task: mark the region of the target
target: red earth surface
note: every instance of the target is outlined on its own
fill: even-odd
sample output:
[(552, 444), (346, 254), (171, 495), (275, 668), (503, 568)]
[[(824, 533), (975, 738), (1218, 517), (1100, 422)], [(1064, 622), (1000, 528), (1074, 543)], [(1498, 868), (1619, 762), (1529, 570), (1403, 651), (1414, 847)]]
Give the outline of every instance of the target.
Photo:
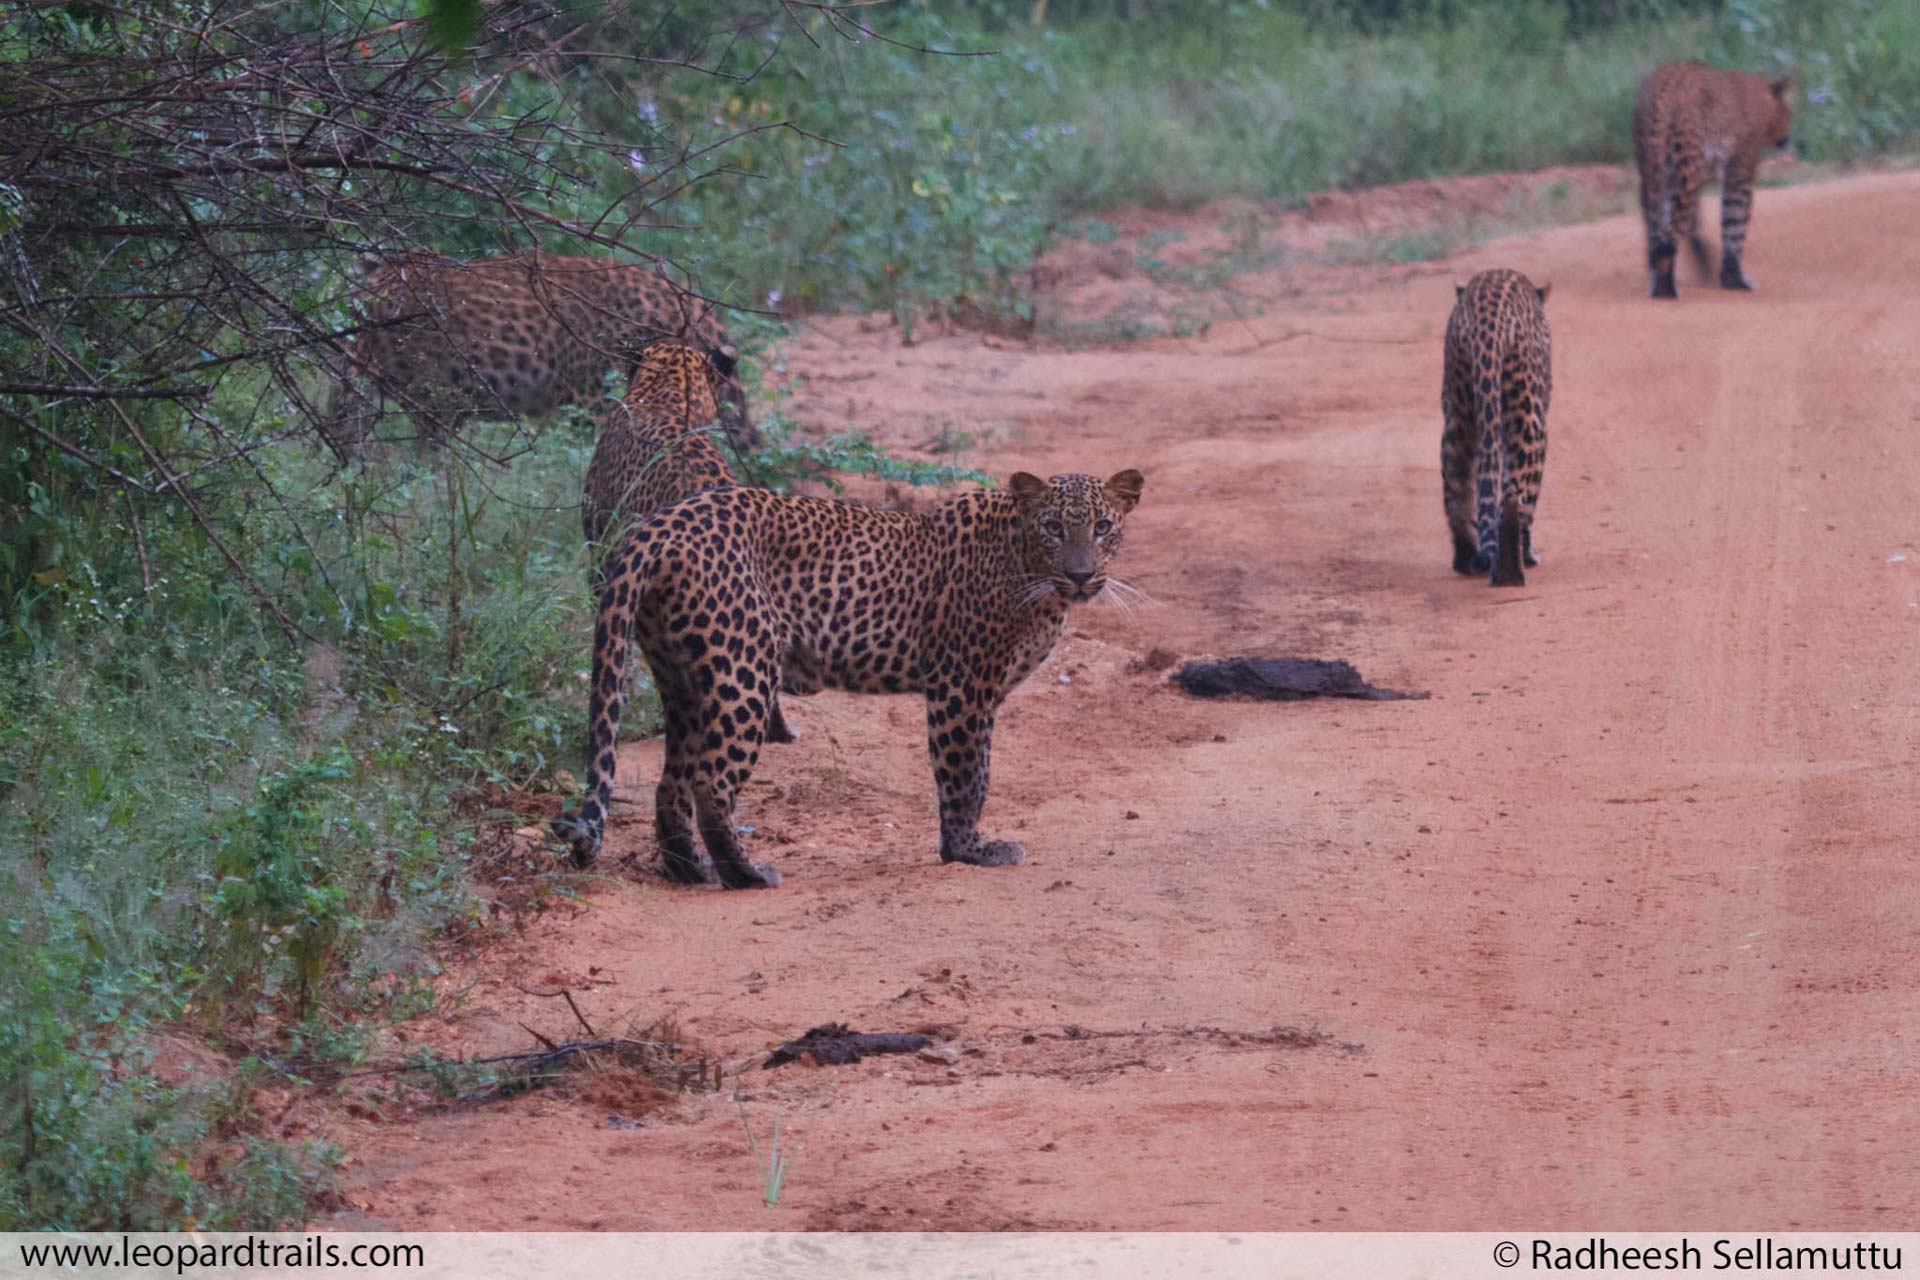
[[(828, 694), (787, 702), (804, 742), (768, 751), (741, 807), (751, 852), (787, 877), (767, 894), (671, 888), (647, 873), (657, 741), (627, 746), (603, 874), (505, 940), (452, 960), (435, 1014), (402, 1027), (389, 1047), (484, 1055), (578, 1033), (559, 986), (602, 1033), (667, 1020), (724, 1066), (725, 1091), (671, 1095), (615, 1070), (484, 1106), (409, 1109), (377, 1091), (308, 1119), (349, 1151), (340, 1225), (425, 1229), (1318, 1229), (1898, 1227), (1920, 1204), (1920, 916), (1915, 765), (1920, 703), (1920, 174), (1883, 174), (1760, 192), (1749, 262), (1759, 293), (1686, 286), (1677, 305), (1647, 299), (1639, 225), (1628, 215), (1510, 236), (1404, 266), (1335, 251), (1454, 218), (1449, 187), (1418, 187), (1281, 216), (1258, 209), (1114, 218), (1110, 244), (1070, 246), (1037, 268), (1043, 323), (1034, 341), (939, 332), (908, 346), (876, 319), (813, 319), (783, 352), (800, 421), (823, 431), (857, 423), (894, 449), (1006, 473), (1143, 469), (1148, 481), (1118, 569), (1153, 597), (1135, 610), (1079, 608), (1054, 654), (1004, 708), (984, 829), (1027, 847), (1019, 869), (941, 866), (918, 701)], [(1437, 473), (1441, 340), (1456, 280), (1495, 264), (1550, 282), (1556, 381), (1537, 541), (1545, 562), (1518, 591), (1452, 575)], [(1235, 653), (1347, 658), (1376, 684), (1432, 692), (1427, 702), (1201, 703), (1168, 684), (1168, 659)], [(767, 1047), (831, 1020), (878, 1032), (935, 1028), (952, 1054), (760, 1070)], [(1188, 336), (1102, 342), (1100, 319), (1120, 309), (1203, 317)], [(776, 1206), (765, 1204), (761, 1174), (776, 1119), (789, 1166)], [(1510, 182), (1487, 198), (1501, 217), (1538, 204)], [(1631, 189), (1600, 174), (1571, 181), (1619, 207)]]

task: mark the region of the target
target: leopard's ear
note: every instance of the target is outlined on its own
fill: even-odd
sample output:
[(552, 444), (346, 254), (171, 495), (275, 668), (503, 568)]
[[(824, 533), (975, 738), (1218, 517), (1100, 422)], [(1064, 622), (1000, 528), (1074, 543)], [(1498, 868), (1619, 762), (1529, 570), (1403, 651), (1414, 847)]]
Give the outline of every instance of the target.
[(1014, 474), (1009, 481), (1008, 488), (1020, 510), (1027, 511), (1038, 505), (1044, 498), (1048, 491), (1048, 483), (1029, 473), (1020, 472)]
[(1782, 75), (1770, 81), (1770, 88), (1775, 98), (1784, 102), (1793, 87), (1793, 79), (1791, 75)]
[(720, 347), (708, 348), (708, 360), (712, 367), (723, 377), (734, 377), (738, 369), (737, 353)]
[(1465, 286), (1457, 283), (1455, 287), (1456, 301), (1460, 300), (1464, 297)]
[(1552, 284), (1549, 282), (1534, 287), (1535, 291), (1540, 302), (1543, 304), (1548, 300), (1552, 290)]
[(1123, 514), (1132, 510), (1140, 499), (1144, 478), (1139, 470), (1129, 469), (1117, 473), (1106, 481), (1104, 488), (1109, 501)]

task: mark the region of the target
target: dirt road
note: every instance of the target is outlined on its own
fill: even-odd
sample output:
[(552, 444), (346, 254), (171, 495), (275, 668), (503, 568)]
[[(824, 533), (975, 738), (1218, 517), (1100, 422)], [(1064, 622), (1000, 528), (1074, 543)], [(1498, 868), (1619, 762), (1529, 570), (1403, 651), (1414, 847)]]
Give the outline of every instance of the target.
[[(902, 1058), (741, 1074), (745, 1102), (695, 1095), (646, 1111), (590, 1089), (540, 1094), (458, 1114), (341, 1122), (355, 1211), (403, 1228), (1043, 1228), (1896, 1227), (1920, 1210), (1920, 830), (1915, 803), (1920, 663), (1920, 175), (1886, 175), (1760, 193), (1750, 255), (1758, 295), (1686, 287), (1677, 306), (1646, 299), (1638, 227), (1626, 217), (1489, 244), (1440, 263), (1348, 270), (1304, 290), (1284, 267), (1236, 282), (1265, 312), (1197, 336), (1072, 352), (955, 334), (909, 348), (850, 319), (813, 325), (789, 352), (806, 420), (867, 423), (900, 448), (957, 427), (986, 439), (966, 459), (993, 472), (1142, 469), (1149, 478), (1120, 569), (1155, 598), (1135, 615), (1089, 607), (1003, 715), (985, 829), (1026, 844), (1028, 864), (999, 872), (939, 865), (917, 702), (827, 695), (791, 703), (806, 740), (765, 760), (743, 807), (753, 850), (787, 875), (777, 892), (722, 895), (616, 876), (457, 976), (465, 995), (408, 1034), (447, 1049), (523, 1048), (525, 1023), (564, 1032), (563, 1009), (515, 990), (563, 982), (602, 1027), (664, 1016), (733, 1063), (820, 1022), (884, 1031), (947, 1023), (958, 1063)], [(1494, 264), (1551, 281), (1557, 379), (1537, 542), (1546, 563), (1510, 593), (1451, 575), (1437, 469), (1441, 336), (1456, 279)], [(1200, 704), (1141, 662), (1153, 651), (1346, 657), (1378, 684), (1432, 691), (1425, 703)], [(647, 846), (656, 742), (622, 757), (627, 819), (610, 834), (611, 856)], [(764, 1148), (776, 1116), (791, 1165), (777, 1208), (765, 1207), (742, 1116)]]

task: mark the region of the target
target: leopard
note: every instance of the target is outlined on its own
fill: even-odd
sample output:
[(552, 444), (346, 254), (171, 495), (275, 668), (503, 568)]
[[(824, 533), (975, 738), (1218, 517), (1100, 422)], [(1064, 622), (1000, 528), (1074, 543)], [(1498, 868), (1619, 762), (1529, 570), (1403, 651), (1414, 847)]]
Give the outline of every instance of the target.
[(1543, 477), (1551, 383), (1551, 336), (1544, 307), (1552, 286), (1536, 286), (1519, 272), (1502, 268), (1481, 272), (1456, 289), (1456, 300), (1446, 328), (1442, 404), (1444, 426), (1441, 451), (1444, 508), (1453, 539), (1453, 570), (1464, 575), (1489, 574), (1493, 587), (1524, 586), (1526, 568), (1540, 565), (1532, 540), (1532, 524)]
[[(585, 479), (581, 524), (594, 566), (590, 582), (596, 597), (604, 583), (606, 549), (647, 516), (693, 494), (738, 483), (734, 471), (707, 429), (720, 417), (719, 399), (731, 371), (712, 349), (702, 351), (676, 338), (653, 340), (641, 350), (629, 379), (625, 398), (600, 417), (595, 449)], [(776, 700), (769, 717), (768, 740), (777, 744), (798, 741)]]
[(1695, 223), (1702, 187), (1717, 181), (1721, 186), (1721, 252), (1718, 281), (1724, 289), (1750, 291), (1756, 288), (1742, 261), (1752, 210), (1755, 180), (1761, 160), (1770, 152), (1791, 147), (1791, 79), (1709, 67), (1697, 62), (1672, 62), (1658, 67), (1640, 83), (1633, 116), (1633, 138), (1646, 236), (1652, 298), (1677, 300), (1674, 270), (1678, 244), (1687, 243), (1703, 280), (1713, 279), (1709, 250)]
[(335, 379), (324, 414), (329, 441), (350, 450), (366, 439), (370, 416), (349, 411), (360, 385), (370, 387), (377, 405), (392, 400), (406, 411), (422, 444), (443, 445), (469, 420), (540, 419), (565, 406), (590, 404), (602, 396), (609, 371), (629, 373), (640, 349), (654, 337), (676, 337), (709, 352), (719, 376), (720, 422), (735, 449), (752, 452), (762, 446), (739, 375), (740, 352), (707, 304), (646, 265), (528, 251), (466, 261), (418, 251), (364, 262), (357, 292), (365, 323), (351, 337), (345, 376)]
[(996, 716), (1007, 695), (1052, 651), (1070, 606), (1134, 589), (1110, 571), (1145, 481), (1137, 469), (1110, 476), (1013, 474), (1006, 487), (965, 492), (923, 511), (902, 511), (742, 486), (698, 493), (646, 519), (617, 550), (601, 595), (594, 637), (585, 798), (550, 824), (580, 867), (592, 864), (601, 848), (616, 766), (615, 750), (629, 650), (636, 641), (657, 682), (666, 721), (666, 758), (655, 792), (655, 828), (665, 878), (683, 884), (712, 883), (695, 843), (696, 826), (720, 885), (728, 889), (773, 887), (779, 871), (744, 857), (734, 823), (737, 798), (756, 767), (774, 692), (798, 669), (806, 684), (863, 693), (921, 694), (939, 813), (940, 861), (993, 868), (1022, 862), (1022, 846), (980, 833)]

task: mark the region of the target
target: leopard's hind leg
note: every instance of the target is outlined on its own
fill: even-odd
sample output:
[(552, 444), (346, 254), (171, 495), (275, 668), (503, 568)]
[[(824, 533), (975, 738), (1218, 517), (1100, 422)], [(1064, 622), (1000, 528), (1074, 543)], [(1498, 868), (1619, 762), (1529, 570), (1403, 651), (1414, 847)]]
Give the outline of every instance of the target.
[[(1719, 282), (1723, 288), (1735, 290), (1754, 290), (1754, 280), (1744, 272), (1742, 262), (1744, 243), (1749, 227), (1758, 161), (1736, 157), (1728, 161), (1722, 184), (1722, 254)], [(1702, 269), (1704, 274), (1708, 266), (1703, 259)]]
[(1678, 245), (1684, 240), (1698, 259), (1703, 260), (1707, 250), (1696, 229), (1699, 171), (1703, 159), (1698, 139), (1669, 123), (1640, 141), (1638, 158), (1642, 177), (1642, 209), (1646, 221), (1651, 297), (1677, 299), (1674, 272)]
[(1668, 246), (1665, 292), (1655, 296), (1677, 298), (1673, 277), (1673, 245), (1684, 240), (1703, 261), (1706, 249), (1697, 227), (1697, 220), (1701, 181), (1701, 167), (1704, 161), (1699, 140), (1676, 127), (1671, 132), (1668, 148), (1669, 186), (1671, 197), (1671, 236)]
[(1523, 566), (1530, 567), (1539, 564), (1531, 549), (1531, 527), (1543, 475), (1546, 441), (1545, 422), (1547, 398), (1545, 386), (1519, 356), (1509, 356), (1503, 375), (1504, 414), (1501, 426), (1502, 476), (1496, 555), (1490, 582), (1495, 586), (1520, 586), (1526, 584)]
[(701, 857), (695, 835), (696, 804), (693, 781), (697, 771), (697, 754), (690, 745), (697, 725), (698, 705), (671, 669), (663, 666), (655, 668), (656, 687), (659, 691), (665, 725), (665, 755), (655, 794), (655, 831), (662, 858), (662, 875), (670, 881), (686, 884), (706, 883), (712, 879)]
[(799, 741), (801, 735), (798, 730), (794, 729), (784, 715), (777, 692), (773, 698), (769, 713), (766, 737), (768, 742), (776, 744), (789, 744)]
[(1485, 572), (1488, 566), (1478, 564), (1479, 549), (1475, 512), (1475, 459), (1478, 447), (1472, 388), (1472, 372), (1465, 359), (1456, 355), (1449, 342), (1442, 399), (1444, 425), (1441, 452), (1444, 509), (1452, 540), (1454, 572), (1467, 576)]
[(700, 833), (724, 888), (771, 888), (780, 884), (780, 875), (771, 865), (750, 863), (740, 848), (734, 820), (737, 796), (749, 780), (764, 742), (779, 677), (773, 647), (761, 636), (749, 639), (744, 656), (728, 670), (713, 672), (715, 679), (695, 678), (689, 683), (709, 690), (698, 698), (687, 741), (690, 786)]

